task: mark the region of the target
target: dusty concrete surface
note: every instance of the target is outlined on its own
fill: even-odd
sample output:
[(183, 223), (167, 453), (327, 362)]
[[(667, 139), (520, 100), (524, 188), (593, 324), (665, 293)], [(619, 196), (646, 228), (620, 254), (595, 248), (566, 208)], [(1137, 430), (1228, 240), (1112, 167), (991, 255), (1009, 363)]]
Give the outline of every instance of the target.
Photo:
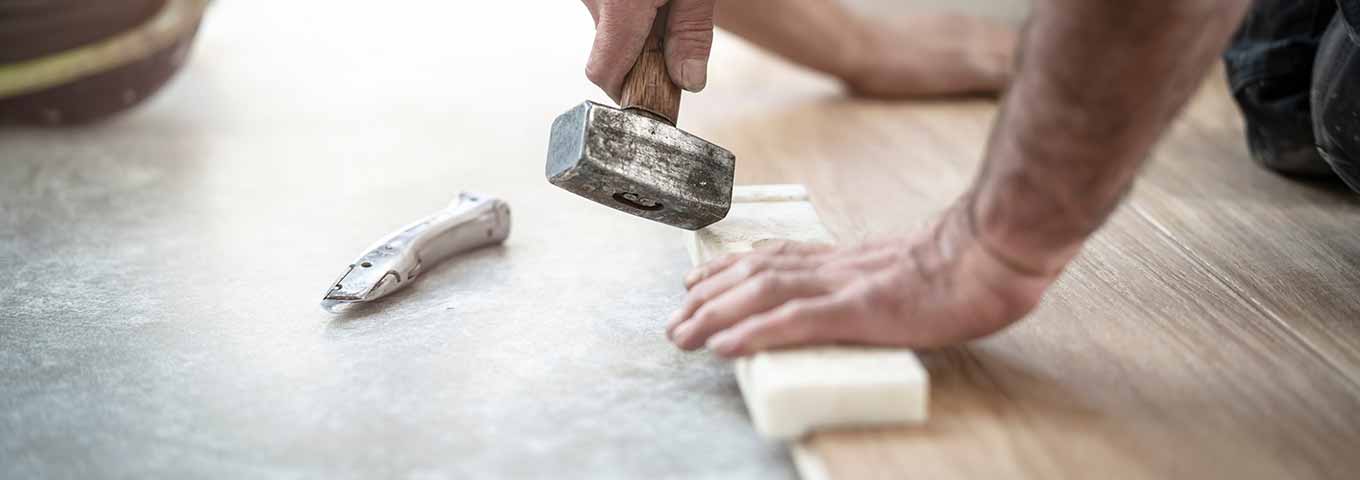
[[(703, 354), (681, 354), (663, 339), (662, 321), (682, 296), (680, 277), (688, 263), (679, 232), (596, 206), (548, 185), (542, 175), (548, 128), (553, 116), (586, 98), (604, 100), (580, 74), (593, 30), (578, 2), (541, 2), (527, 18), (516, 2), (485, 2), (474, 12), (460, 2), (381, 7), (368, 3), (216, 1), (186, 71), (145, 107), (107, 123), (77, 130), (0, 130), (0, 410), (0, 478), (352, 477), (785, 478), (793, 474), (785, 451), (752, 432), (728, 366)], [(516, 221), (508, 244), (429, 271), (417, 284), (378, 305), (340, 318), (325, 313), (316, 305), (327, 286), (370, 241), (445, 205), (462, 188), (499, 196), (511, 203)]]
[[(678, 276), (687, 263), (678, 231), (628, 218), (552, 188), (541, 177), (550, 119), (585, 98), (604, 100), (580, 75), (592, 30), (577, 1), (536, 2), (532, 16), (518, 2), (452, 2), (373, 7), (371, 2), (217, 2), (188, 70), (145, 108), (104, 125), (69, 131), (0, 131), (0, 435), (0, 478), (69, 477), (787, 478), (793, 474), (782, 447), (754, 438), (727, 367), (705, 355), (676, 353), (660, 336), (662, 317), (681, 298)], [(1360, 207), (1352, 193), (1282, 178), (1251, 165), (1236, 110), (1221, 78), (1212, 78), (1164, 142), (1125, 206), (1092, 241), (1031, 318), (983, 342), (921, 354), (931, 373), (932, 419), (925, 428), (818, 434), (806, 445), (831, 475), (950, 478), (1354, 477), (1360, 413), (1360, 275)], [(882, 102), (846, 98), (834, 81), (773, 60), (723, 34), (715, 50), (709, 88), (683, 105), (681, 126), (738, 153), (738, 183), (806, 183), (828, 228), (848, 240), (910, 232), (971, 182), (996, 106), (989, 100)], [(442, 267), (380, 305), (337, 318), (319, 311), (316, 301), (349, 260), (378, 236), (444, 205), (461, 188), (499, 195), (515, 206), (516, 226), (508, 244)]]
[[(0, 130), (0, 412), (0, 477), (503, 477), (507, 476), (787, 478), (794, 473), (783, 447), (754, 436), (728, 366), (703, 354), (680, 354), (661, 337), (663, 317), (682, 297), (679, 276), (688, 265), (679, 232), (604, 209), (547, 185), (541, 173), (551, 118), (586, 98), (607, 102), (581, 75), (593, 30), (578, 1), (535, 2), (532, 16), (516, 2), (374, 4), (351, 2), (214, 2), (186, 70), (146, 106), (106, 123), (74, 130)], [(444, 205), (463, 188), (500, 196), (514, 207), (515, 225), (508, 243), (429, 271), (421, 281), (378, 305), (336, 318), (316, 307), (325, 288), (370, 241)], [(681, 125), (707, 138), (719, 132), (729, 100), (742, 92), (750, 50), (720, 35), (709, 93), (687, 96)], [(1023, 10), (946, 2), (858, 3), (862, 9), (897, 12), (926, 4), (1014, 18)]]

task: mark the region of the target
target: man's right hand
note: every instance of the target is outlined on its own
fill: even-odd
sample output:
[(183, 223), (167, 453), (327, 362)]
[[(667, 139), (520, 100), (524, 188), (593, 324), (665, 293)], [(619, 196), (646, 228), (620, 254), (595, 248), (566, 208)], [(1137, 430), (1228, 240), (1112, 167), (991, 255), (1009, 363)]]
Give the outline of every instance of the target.
[(671, 4), (663, 43), (667, 69), (673, 82), (681, 88), (693, 92), (701, 91), (705, 87), (707, 62), (712, 43), (716, 0), (582, 0), (594, 19), (597, 31), (586, 69), (586, 76), (617, 102), (620, 98), (624, 79), (639, 55), (659, 8), (667, 3)]

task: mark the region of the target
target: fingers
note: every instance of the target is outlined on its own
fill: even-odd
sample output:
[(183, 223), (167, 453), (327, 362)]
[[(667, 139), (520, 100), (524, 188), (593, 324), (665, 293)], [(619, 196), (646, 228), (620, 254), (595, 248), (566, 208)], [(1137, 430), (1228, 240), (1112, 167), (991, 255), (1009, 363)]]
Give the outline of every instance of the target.
[(713, 40), (714, 20), (716, 0), (672, 0), (667, 26), (667, 35), (664, 42), (664, 46), (667, 68), (673, 81), (681, 88), (693, 92), (699, 92), (705, 87), (707, 64)]
[[(633, 65), (641, 50), (655, 18), (657, 8), (667, 0), (636, 1), (620, 0), (599, 0), (591, 10), (596, 22), (596, 34), (586, 68), (586, 77), (602, 89), (615, 101), (619, 100), (624, 78)], [(587, 3), (588, 8), (593, 4)]]
[(827, 290), (824, 283), (813, 274), (803, 271), (790, 272), (766, 271), (736, 286), (705, 303), (690, 317), (673, 328), (672, 340), (679, 347), (686, 350), (692, 350), (703, 346), (713, 334), (726, 329), (752, 316), (769, 310), (792, 300), (825, 294)]
[(705, 302), (714, 298), (738, 283), (768, 270), (815, 269), (823, 260), (824, 255), (832, 250), (832, 246), (782, 241), (767, 243), (758, 242), (755, 251), (725, 256), (696, 268), (687, 274), (685, 281), (689, 293), (683, 306), (672, 314), (667, 326), (668, 335), (677, 324), (691, 315)]
[(711, 261), (692, 269), (684, 278), (686, 288), (690, 289), (702, 281), (719, 273), (743, 259), (753, 255), (798, 255), (810, 257), (831, 251), (833, 247), (829, 245), (775, 240), (763, 240), (755, 243), (755, 251), (744, 253), (727, 255)]
[(679, 324), (697, 313), (700, 307), (722, 295), (737, 285), (763, 274), (800, 269), (805, 270), (815, 267), (817, 260), (798, 257), (781, 257), (749, 255), (740, 259), (714, 276), (710, 277), (690, 290), (683, 304), (671, 317), (667, 327), (668, 336), (672, 335)]
[(686, 289), (690, 289), (700, 282), (725, 269), (738, 261), (746, 255), (744, 254), (728, 254), (695, 267), (688, 272), (684, 277), (684, 281)]
[(862, 336), (858, 330), (858, 323), (851, 321), (854, 313), (852, 303), (844, 300), (840, 296), (827, 295), (819, 297), (795, 300), (769, 312), (753, 316), (713, 336), (708, 340), (707, 345), (714, 353), (727, 358), (749, 355), (765, 350), (821, 343), (829, 343), (856, 339)]

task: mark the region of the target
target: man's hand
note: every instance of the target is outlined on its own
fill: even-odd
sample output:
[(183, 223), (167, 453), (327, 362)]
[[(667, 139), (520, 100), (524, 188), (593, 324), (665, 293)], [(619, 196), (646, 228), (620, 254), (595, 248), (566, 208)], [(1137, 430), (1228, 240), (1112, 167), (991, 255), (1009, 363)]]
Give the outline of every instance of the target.
[(949, 210), (935, 225), (912, 237), (842, 248), (793, 243), (764, 246), (752, 252), (717, 259), (695, 269), (685, 278), (689, 291), (683, 306), (672, 317), (666, 333), (678, 347), (691, 351), (706, 345), (722, 357), (742, 356), (766, 349), (813, 344), (846, 343), (925, 347), (953, 344), (992, 333), (1020, 319), (1038, 303), (1044, 289), (1057, 277), (1058, 272), (1043, 274), (1022, 272), (988, 252), (973, 236), (966, 206)]
[(956, 343), (997, 331), (1025, 315), (1127, 193), (1141, 164), (1203, 78), (1208, 66), (1225, 46), (1250, 2), (1246, 0), (1163, 0), (1140, 2), (1137, 9), (1115, 0), (1039, 0), (1026, 31), (1019, 74), (1004, 101), (979, 176), (955, 208), (948, 211), (935, 226), (912, 238), (851, 248), (796, 246), (768, 249), (715, 261), (690, 274), (688, 298), (672, 319), (667, 335), (682, 348), (693, 349), (706, 345), (723, 356), (738, 356), (776, 347), (837, 342), (923, 347)]
[(650, 31), (658, 9), (669, 1), (671, 5), (663, 42), (667, 68), (673, 82), (685, 91), (698, 92), (705, 87), (707, 62), (713, 39), (715, 0), (583, 0), (595, 22), (597, 32), (586, 68), (586, 76), (617, 102), (620, 98), (624, 79), (636, 60)]

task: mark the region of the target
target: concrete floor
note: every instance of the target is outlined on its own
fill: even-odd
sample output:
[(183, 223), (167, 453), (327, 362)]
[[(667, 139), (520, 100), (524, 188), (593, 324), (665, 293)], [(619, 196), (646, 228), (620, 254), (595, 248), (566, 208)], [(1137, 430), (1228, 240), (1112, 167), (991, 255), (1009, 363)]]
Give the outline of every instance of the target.
[[(542, 2), (531, 16), (516, 2), (422, 3), (419, 9), (350, 2), (236, 0), (215, 4), (187, 69), (145, 107), (104, 124), (78, 129), (0, 131), (0, 310), (0, 477), (346, 477), (787, 478), (795, 475), (783, 446), (754, 436), (727, 366), (704, 353), (680, 354), (661, 335), (662, 318), (679, 301), (687, 259), (678, 232), (603, 209), (550, 186), (541, 178), (548, 126), (555, 115), (586, 98), (607, 101), (580, 74), (593, 31), (578, 2)], [(1029, 319), (993, 337), (961, 347), (921, 353), (932, 374), (932, 420), (925, 428), (821, 434), (806, 441), (832, 473), (997, 478), (1338, 477), (1360, 470), (1352, 453), (1360, 443), (1360, 276), (1360, 201), (1334, 187), (1282, 179), (1251, 164), (1232, 103), (1215, 77), (1168, 137), (1131, 196)], [(806, 182), (827, 227), (847, 241), (908, 231), (955, 197), (971, 178), (996, 108), (990, 99), (886, 103), (846, 98), (833, 80), (786, 65), (722, 34), (715, 49), (708, 91), (685, 97), (681, 125), (738, 153), (738, 183)], [(378, 236), (441, 207), (463, 188), (501, 196), (515, 209), (510, 242), (448, 263), (384, 302), (337, 317), (323, 312), (316, 302), (349, 261)], [(1015, 20), (1021, 3), (939, 2)], [(921, 4), (862, 1), (872, 12), (894, 12)]]
[[(607, 102), (580, 74), (593, 31), (578, 2), (544, 2), (529, 19), (515, 2), (486, 2), (474, 12), (457, 2), (376, 9), (369, 3), (233, 1), (214, 4), (187, 69), (145, 107), (103, 124), (70, 130), (0, 130), (0, 264), (7, 269), (0, 296), (0, 478), (481, 477), (789, 477), (793, 472), (782, 446), (759, 439), (749, 426), (727, 364), (707, 355), (679, 353), (663, 337), (661, 323), (682, 295), (680, 276), (688, 265), (679, 232), (604, 210), (548, 185), (542, 175), (548, 125), (555, 115), (588, 97)], [(372, 240), (443, 206), (465, 188), (508, 199), (516, 215), (509, 243), (433, 269), (412, 287), (373, 307), (335, 317), (317, 308), (323, 291)]]

